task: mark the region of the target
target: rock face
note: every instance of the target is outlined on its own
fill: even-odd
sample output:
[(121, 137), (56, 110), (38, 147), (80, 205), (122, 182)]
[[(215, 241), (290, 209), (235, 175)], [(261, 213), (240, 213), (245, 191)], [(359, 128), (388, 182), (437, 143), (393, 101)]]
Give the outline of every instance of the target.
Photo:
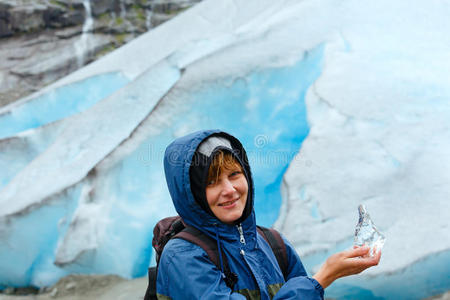
[[(0, 0), (0, 68), (0, 107), (27, 95), (64, 76), (127, 42), (150, 29), (168, 20), (201, 0), (67, 0)], [(92, 20), (92, 26), (85, 26), (88, 19)]]
[(19, 33), (27, 33), (39, 31), (45, 28), (59, 28), (83, 23), (84, 19), (84, 11), (83, 4), (75, 9), (76, 6), (57, 4), (58, 2), (49, 3), (45, 1), (6, 1), (4, 0), (0, 2), (0, 29), (0, 37), (7, 37)]
[[(44, 32), (38, 35), (28, 36), (24, 36), (9, 39), (8, 42), (0, 47), (0, 56), (7, 59), (1, 61), (0, 68), (0, 102), (5, 104), (26, 95), (55, 80), (75, 70), (79, 67), (77, 58), (75, 54), (77, 43), (80, 39), (81, 28), (78, 26), (74, 32), (66, 30), (52, 31)], [(113, 44), (114, 40), (113, 37), (103, 34), (92, 34), (88, 33), (88, 42), (82, 53), (85, 62), (89, 62), (93, 60), (99, 52)]]

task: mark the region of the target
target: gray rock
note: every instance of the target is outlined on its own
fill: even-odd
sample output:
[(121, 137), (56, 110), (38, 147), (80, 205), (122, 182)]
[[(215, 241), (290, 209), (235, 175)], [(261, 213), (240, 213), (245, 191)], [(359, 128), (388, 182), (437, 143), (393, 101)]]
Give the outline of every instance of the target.
[(11, 26), (13, 31), (26, 32), (35, 31), (45, 27), (44, 14), (46, 6), (41, 5), (37, 4), (32, 6), (25, 6), (15, 7), (9, 11), (10, 15), (10, 20)]
[(45, 11), (44, 12), (43, 16), (44, 22), (46, 27), (55, 28), (60, 28), (64, 26), (64, 17), (66, 12), (61, 6), (55, 5), (49, 5)]
[(66, 290), (73, 290), (76, 288), (77, 284), (74, 282), (70, 282), (66, 284), (65, 287)]
[(57, 297), (67, 296), (75, 294), (83, 296), (94, 290), (109, 286), (116, 285), (122, 282), (128, 282), (124, 279), (115, 275), (69, 275), (61, 279), (57, 282), (53, 288), (53, 290), (57, 290)]
[(55, 297), (58, 295), (58, 289), (56, 286), (55, 289), (54, 287), (50, 293), (50, 297), (54, 298)]
[(9, 10), (11, 7), (9, 4), (0, 2), (0, 38), (12, 35), (13, 32), (11, 28)]
[(124, 280), (124, 279), (114, 275), (78, 275), (75, 277), (69, 277), (68, 280), (77, 284), (76, 289), (66, 290), (65, 291), (64, 286), (67, 281), (63, 278), (53, 287), (49, 287), (47, 293), (43, 293), (34, 296), (0, 295), (0, 300), (31, 300), (29, 299), (44, 300), (60, 299), (71, 300), (79, 299), (88, 300), (106, 300), (115, 299), (119, 300), (142, 299), (148, 284), (148, 279), (144, 277), (131, 280)]
[(55, 31), (55, 36), (61, 39), (66, 39), (74, 37), (81, 34), (82, 32), (82, 25), (77, 25), (79, 26), (74, 26), (65, 28), (57, 31)]
[(5, 37), (11, 36), (13, 33), (10, 25), (9, 20), (7, 20), (0, 18), (0, 38)]
[(99, 16), (104, 13), (109, 12), (114, 10), (116, 5), (115, 4), (116, 1), (106, 0), (97, 0), (95, 1), (91, 1), (91, 5), (92, 15), (95, 16)]
[(426, 299), (429, 300), (450, 300), (450, 291), (447, 291), (446, 293), (439, 295), (434, 296)]
[(79, 10), (84, 10), (83, 0), (59, 0), (58, 2), (62, 5), (64, 5), (68, 7), (69, 9), (74, 10), (72, 9)]
[[(81, 26), (78, 27), (52, 31), (32, 37), (28, 36), (24, 36), (8, 39), (8, 43), (0, 43), (0, 75), (0, 107), (13, 101), (39, 89), (43, 86), (75, 70), (79, 67), (76, 55), (75, 46), (81, 37)], [(83, 62), (87, 63), (93, 60), (106, 48), (112, 48), (114, 37), (101, 34), (90, 34), (87, 45), (83, 53), (85, 57)]]
[(157, 0), (152, 3), (152, 8), (153, 12), (157, 13), (168, 14), (173, 14), (179, 12), (188, 8), (200, 1), (198, 0)]
[(70, 26), (83, 24), (85, 17), (84, 11), (80, 11), (74, 10), (76, 11), (68, 11), (63, 14), (61, 18), (61, 27), (65, 27)]
[(151, 4), (152, 14), (151, 21), (152, 27), (157, 26), (165, 22), (170, 19), (175, 15), (201, 1), (202, 0), (156, 0)]
[[(74, 50), (75, 44), (80, 38), (82, 31), (82, 26), (85, 21), (85, 9), (82, 0), (0, 0), (0, 58), (0, 107), (25, 96), (60, 78), (75, 70), (80, 66)], [(95, 17), (90, 41), (84, 51), (83, 65), (91, 61), (113, 49), (122, 45), (148, 30), (174, 17), (179, 12), (200, 1), (196, 0), (90, 0), (92, 15)], [(149, 13), (151, 9), (155, 11)]]
[[(45, 43), (37, 45), (28, 51), (33, 52), (39, 52), (39, 55), (31, 55), (25, 60), (13, 67), (10, 73), (25, 80), (32, 86), (36, 86), (40, 84), (47, 84), (69, 73), (74, 71), (79, 67), (75, 52), (76, 42), (80, 39), (79, 35), (72, 38), (63, 40), (56, 40), (50, 43)], [(90, 62), (95, 57), (96, 53), (112, 43), (111, 38), (105, 35), (99, 35), (89, 34), (89, 38), (86, 47), (82, 53), (85, 62)]]
[(163, 13), (156, 13), (154, 12), (151, 17), (151, 27), (155, 27), (171, 19), (171, 16), (167, 14)]
[(8, 295), (12, 295), (15, 294), (15, 288), (11, 287), (6, 287), (8, 288), (4, 289), (3, 293)]
[(72, 1), (66, 2), (62, 1), (56, 2), (42, 1), (14, 1), (4, 2), (7, 0), (0, 0), (0, 37), (10, 36), (15, 33), (28, 32), (34, 32), (39, 31), (45, 28), (59, 28), (81, 24), (85, 21), (85, 11), (82, 0)]

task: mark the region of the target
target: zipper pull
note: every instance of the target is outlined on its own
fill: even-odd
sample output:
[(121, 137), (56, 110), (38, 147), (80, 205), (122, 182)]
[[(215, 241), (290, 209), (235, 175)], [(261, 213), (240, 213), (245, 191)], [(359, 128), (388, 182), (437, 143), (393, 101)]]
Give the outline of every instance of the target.
[(237, 228), (239, 232), (240, 236), (240, 240), (241, 244), (244, 244), (245, 246), (246, 243), (243, 232), (242, 225), (240, 224), (236, 226), (238, 227)]

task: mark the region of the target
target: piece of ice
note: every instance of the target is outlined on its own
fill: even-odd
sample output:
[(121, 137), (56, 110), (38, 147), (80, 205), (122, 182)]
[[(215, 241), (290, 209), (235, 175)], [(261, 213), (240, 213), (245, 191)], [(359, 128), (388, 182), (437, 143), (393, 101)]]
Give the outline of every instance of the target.
[(385, 237), (376, 227), (371, 219), (369, 214), (366, 209), (364, 205), (359, 205), (358, 209), (359, 211), (359, 220), (355, 230), (354, 243), (355, 246), (361, 246), (365, 245), (370, 247), (370, 256), (374, 255), (375, 251), (377, 252), (381, 250), (385, 242)]

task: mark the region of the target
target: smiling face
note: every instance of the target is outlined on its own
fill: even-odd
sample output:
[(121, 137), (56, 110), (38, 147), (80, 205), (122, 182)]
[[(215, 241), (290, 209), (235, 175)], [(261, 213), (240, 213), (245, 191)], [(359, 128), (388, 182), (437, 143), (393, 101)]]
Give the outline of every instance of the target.
[(237, 162), (231, 154), (219, 151), (219, 152), (214, 158), (209, 169), (208, 182), (206, 189), (206, 196), (208, 204), (211, 210), (218, 219), (224, 223), (231, 224), (242, 216), (246, 204), (248, 192), (248, 184), (241, 165)]

